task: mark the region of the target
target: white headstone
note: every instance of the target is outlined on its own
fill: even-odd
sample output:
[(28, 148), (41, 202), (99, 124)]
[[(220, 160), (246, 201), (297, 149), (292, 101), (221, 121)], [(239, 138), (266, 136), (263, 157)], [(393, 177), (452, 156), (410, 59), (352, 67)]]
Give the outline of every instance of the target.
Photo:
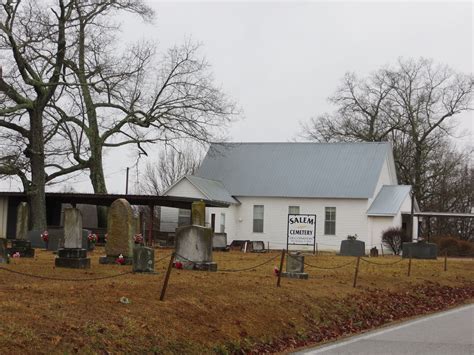
[(64, 248), (82, 248), (82, 215), (80, 210), (75, 208), (66, 208), (64, 211)]

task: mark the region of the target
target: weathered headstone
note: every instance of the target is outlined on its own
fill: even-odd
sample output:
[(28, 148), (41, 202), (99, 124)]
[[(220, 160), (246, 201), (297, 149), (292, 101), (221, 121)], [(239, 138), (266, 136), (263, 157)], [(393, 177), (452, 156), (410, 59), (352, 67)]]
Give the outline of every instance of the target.
[(263, 241), (252, 241), (250, 247), (250, 251), (253, 252), (265, 252), (265, 245)]
[(205, 226), (205, 203), (202, 201), (192, 202), (192, 208), (191, 212), (192, 220), (192, 225), (203, 226)]
[(154, 249), (148, 247), (140, 246), (136, 246), (133, 251), (133, 272), (141, 272), (150, 273), (154, 272)]
[(8, 261), (7, 240), (4, 238), (0, 238), (0, 263), (7, 263)]
[(374, 247), (370, 249), (370, 256), (373, 257), (378, 257), (379, 254), (378, 251), (377, 247), (374, 246)]
[(227, 245), (227, 234), (225, 233), (214, 233), (213, 238), (213, 250), (225, 251), (228, 250)]
[(176, 251), (176, 256), (175, 260), (181, 262), (184, 268), (189, 269), (209, 271), (217, 271), (217, 264), (212, 261), (212, 238), (213, 234), (211, 228), (207, 228), (202, 226), (193, 225), (191, 226), (185, 226), (176, 229), (176, 237), (175, 241)]
[(308, 274), (304, 272), (304, 256), (297, 253), (288, 253), (286, 260), (286, 272), (282, 272), (281, 276), (283, 277), (301, 279), (308, 279)]
[(404, 258), (425, 259), (437, 259), (438, 250), (438, 246), (433, 243), (429, 243), (422, 241), (417, 242), (406, 242), (402, 244), (402, 257)]
[(26, 202), (22, 202), (18, 205), (17, 209), (16, 232), (16, 239), (19, 240), (26, 240), (27, 233), (29, 228), (29, 208), (27, 203)]
[(338, 255), (345, 256), (364, 256), (365, 254), (365, 242), (357, 240), (342, 240), (341, 243), (340, 250), (340, 254)]
[(87, 258), (87, 249), (82, 248), (82, 215), (80, 210), (75, 208), (66, 208), (64, 211), (64, 247), (59, 249), (57, 258), (55, 260), (55, 267), (80, 268), (90, 268), (90, 258)]
[(109, 209), (108, 216), (108, 222), (107, 241), (105, 248), (106, 256), (101, 257), (98, 261), (102, 264), (109, 264), (116, 263), (117, 258), (122, 255), (124, 259), (124, 264), (132, 264), (133, 250), (133, 238), (135, 227), (135, 223), (131, 207), (127, 200), (123, 199), (118, 199), (114, 201)]

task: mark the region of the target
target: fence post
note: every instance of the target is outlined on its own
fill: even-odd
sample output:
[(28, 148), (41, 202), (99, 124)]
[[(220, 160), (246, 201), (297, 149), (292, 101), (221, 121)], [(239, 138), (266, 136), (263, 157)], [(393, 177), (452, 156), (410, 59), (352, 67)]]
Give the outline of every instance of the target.
[(356, 265), (354, 278), (353, 285), (354, 289), (356, 286), (357, 280), (359, 268), (360, 258), (361, 257), (357, 257), (357, 261)]
[(170, 275), (173, 264), (174, 259), (175, 255), (175, 253), (174, 251), (171, 255), (171, 256), (168, 267), (165, 277), (164, 283), (162, 288), (160, 297), (160, 301), (163, 301), (166, 291)]
[(383, 258), (384, 256), (383, 243), (381, 243), (381, 252)]
[(277, 287), (280, 287), (281, 274), (282, 272), (283, 266), (285, 255), (285, 249), (282, 249), (282, 253), (281, 257), (279, 270), (278, 275), (277, 283)]
[(444, 262), (444, 271), (447, 271), (447, 258), (448, 252), (446, 249), (445, 253)]
[(411, 273), (411, 267), (412, 259), (411, 254), (410, 252), (409, 260), (408, 269), (407, 276), (410, 277)]

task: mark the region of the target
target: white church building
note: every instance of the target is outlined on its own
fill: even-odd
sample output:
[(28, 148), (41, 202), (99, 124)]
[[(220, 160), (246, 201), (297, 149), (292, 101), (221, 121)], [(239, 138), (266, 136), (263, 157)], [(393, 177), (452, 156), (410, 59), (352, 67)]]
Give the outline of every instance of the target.
[[(410, 186), (398, 185), (392, 149), (390, 143), (228, 143), (211, 145), (202, 165), (195, 175), (183, 177), (166, 191), (164, 195), (199, 198), (230, 203), (229, 208), (206, 208), (206, 222), (217, 233), (226, 232), (229, 245), (234, 240), (245, 240), (264, 241), (272, 250), (286, 247), (288, 214), (316, 214), (316, 241), (319, 250), (337, 250), (346, 236), (357, 234), (359, 240), (364, 241), (368, 250), (374, 245), (380, 250), (382, 232), (391, 227), (400, 227), (412, 234), (413, 239), (417, 239), (417, 219), (412, 227), (410, 215), (411, 209)], [(161, 211), (162, 231), (173, 231), (181, 220), (189, 220), (189, 211), (163, 207)], [(289, 249), (304, 249), (300, 246)], [(415, 211), (419, 210), (415, 203)]]

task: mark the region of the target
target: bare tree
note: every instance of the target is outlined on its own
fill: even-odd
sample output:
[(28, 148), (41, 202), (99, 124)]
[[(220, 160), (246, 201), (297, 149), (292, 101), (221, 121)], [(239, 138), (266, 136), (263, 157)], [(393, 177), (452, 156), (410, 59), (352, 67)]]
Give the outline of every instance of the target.
[[(184, 137), (203, 142), (214, 140), (221, 134), (236, 112), (235, 106), (214, 83), (207, 62), (198, 55), (199, 46), (190, 43), (170, 49), (156, 65), (154, 44), (136, 44), (124, 51), (119, 49), (116, 35), (120, 27), (112, 22), (113, 17), (119, 10), (137, 14), (147, 21), (152, 19), (153, 11), (141, 0), (107, 0), (87, 1), (71, 0), (65, 4), (63, 0), (54, 5), (52, 0), (43, 6), (34, 1), (6, 1), (1, 16), (1, 48), (10, 52), (9, 61), (12, 65), (6, 66), (0, 84), (1, 134), (14, 143), (2, 156), (0, 174), (17, 174), (31, 199), (34, 228), (43, 228), (45, 224), (44, 189), (45, 183), (88, 168), (94, 192), (107, 193), (102, 163), (104, 150), (125, 145), (134, 145), (145, 155), (148, 143), (163, 142), (170, 144)], [(105, 220), (103, 212), (98, 220)]]
[(355, 74), (346, 73), (341, 85), (328, 100), (338, 108), (333, 114), (324, 114), (303, 124), (302, 137), (324, 142), (341, 141), (383, 141), (388, 139), (390, 133), (400, 127), (400, 118), (393, 114), (392, 104), (388, 98), (392, 89), (385, 70), (374, 73), (364, 80), (359, 79)]
[[(77, 35), (72, 53), (66, 60), (65, 90), (57, 100), (52, 100), (50, 106), (58, 115), (59, 134), (71, 144), (71, 157), (77, 169), (89, 169), (92, 187), (96, 193), (107, 193), (103, 168), (103, 153), (105, 149), (133, 144), (144, 155), (148, 144), (159, 142), (172, 143), (185, 137), (202, 142), (214, 141), (237, 112), (234, 105), (213, 82), (208, 63), (198, 55), (199, 46), (189, 42), (168, 50), (156, 65), (155, 46), (149, 43), (133, 45), (126, 52), (117, 50), (114, 36), (119, 28), (109, 23), (109, 18), (116, 9), (131, 11), (149, 19), (152, 12), (143, 2), (101, 0), (92, 4), (75, 1), (75, 14), (77, 18), (74, 31)], [(64, 95), (68, 96), (67, 105), (64, 104)], [(105, 220), (104, 216), (99, 216), (99, 220)]]
[(456, 116), (461, 113), (472, 109), (473, 76), (457, 73), (445, 66), (434, 64), (430, 59), (406, 60), (400, 59), (395, 67), (384, 67), (364, 79), (358, 79), (354, 74), (347, 74), (344, 78), (341, 86), (329, 100), (337, 106), (334, 113), (320, 116), (303, 125), (301, 135), (308, 139), (327, 142), (338, 141), (390, 141), (393, 146), (399, 179), (402, 183), (412, 185), (416, 196), (422, 208), (433, 208), (437, 210), (457, 210), (470, 211), (470, 206), (450, 203), (444, 205), (435, 203), (441, 195), (450, 200), (439, 188), (438, 181), (457, 181), (465, 154), (457, 153), (449, 142), (449, 138), (452, 133)]
[(195, 173), (201, 164), (203, 157), (202, 151), (197, 147), (190, 147), (179, 150), (173, 148), (161, 151), (156, 162), (148, 163), (146, 169), (142, 188), (145, 193), (150, 194), (160, 195), (168, 188), (178, 181), (182, 177), (186, 175), (191, 175)]
[(64, 63), (66, 48), (66, 25), (72, 13), (72, 3), (59, 0), (44, 6), (34, 1), (8, 1), (3, 2), (0, 8), (0, 50), (6, 62), (0, 73), (0, 125), (3, 135), (9, 135), (17, 143), (11, 151), (3, 156), (0, 167), (0, 174), (5, 175), (17, 174), (20, 178), (32, 209), (32, 227), (38, 229), (46, 228), (45, 198), (45, 185), (48, 180), (48, 176), (45, 170), (45, 143), (50, 136), (44, 115), (47, 104), (57, 90)]

